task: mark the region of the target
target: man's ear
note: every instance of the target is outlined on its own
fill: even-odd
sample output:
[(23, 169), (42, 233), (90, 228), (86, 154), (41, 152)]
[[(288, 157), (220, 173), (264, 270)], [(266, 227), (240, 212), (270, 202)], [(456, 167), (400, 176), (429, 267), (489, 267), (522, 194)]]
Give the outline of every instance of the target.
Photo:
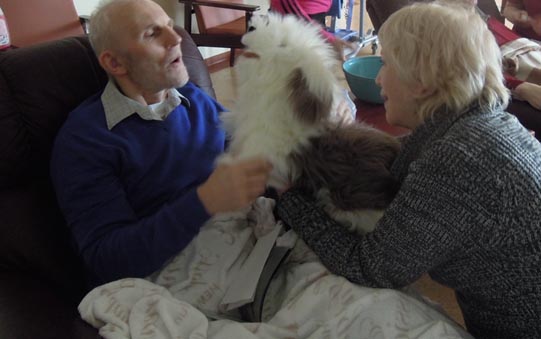
[(104, 50), (100, 55), (98, 59), (100, 64), (108, 74), (115, 76), (123, 75), (126, 74), (126, 70), (123, 58), (122, 58), (109, 50)]

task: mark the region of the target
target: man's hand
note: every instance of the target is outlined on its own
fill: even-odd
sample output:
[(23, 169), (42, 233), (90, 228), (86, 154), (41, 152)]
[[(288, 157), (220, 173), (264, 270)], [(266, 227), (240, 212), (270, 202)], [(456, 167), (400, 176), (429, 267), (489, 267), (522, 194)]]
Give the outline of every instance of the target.
[(332, 42), (333, 47), (338, 55), (338, 59), (343, 62), (350, 58), (354, 57), (360, 52), (361, 46), (359, 43), (346, 41), (338, 38)]
[(503, 11), (502, 15), (512, 23), (515, 24), (522, 26), (530, 26), (530, 19), (528, 13), (523, 9), (518, 7), (517, 8), (515, 4), (511, 3), (507, 3)]
[(198, 187), (197, 192), (200, 199), (209, 214), (213, 215), (218, 213), (234, 211), (245, 207), (252, 203), (254, 200), (264, 192), (266, 185), (272, 166), (268, 161), (260, 158), (256, 158), (228, 164), (220, 164), (209, 177), (205, 183)]
[(513, 92), (514, 97), (519, 100), (526, 101), (536, 109), (541, 110), (541, 86), (528, 82), (524, 82), (516, 87)]
[(541, 36), (541, 15), (538, 15), (530, 19), (530, 24), (535, 33)]

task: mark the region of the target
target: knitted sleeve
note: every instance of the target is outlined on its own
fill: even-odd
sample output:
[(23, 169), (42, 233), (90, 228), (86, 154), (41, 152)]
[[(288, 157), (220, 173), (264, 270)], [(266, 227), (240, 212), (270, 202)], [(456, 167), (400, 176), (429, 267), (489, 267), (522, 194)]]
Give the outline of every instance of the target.
[(331, 272), (345, 277), (352, 282), (369, 286), (395, 288), (404, 286), (416, 280), (425, 272), (443, 263), (460, 250), (467, 251), (467, 244), (475, 227), (470, 227), (471, 223), (483, 223), (490, 222), (477, 212), (479, 208), (476, 201), (479, 192), (475, 192), (479, 185), (472, 189), (472, 182), (466, 178), (459, 178), (457, 169), (465, 163), (459, 157), (440, 149), (435, 149), (427, 158), (416, 161), (410, 167), (410, 172), (405, 179), (397, 196), (388, 208), (372, 233), (361, 235), (351, 233), (334, 221), (320, 209), (312, 199), (295, 190), (289, 191), (283, 194), (277, 205), (277, 213), (281, 219), (295, 230)]

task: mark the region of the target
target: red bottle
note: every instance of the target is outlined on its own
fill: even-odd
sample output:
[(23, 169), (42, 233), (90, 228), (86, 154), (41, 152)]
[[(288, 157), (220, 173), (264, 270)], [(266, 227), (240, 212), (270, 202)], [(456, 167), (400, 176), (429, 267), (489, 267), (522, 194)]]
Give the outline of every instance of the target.
[(9, 48), (11, 44), (6, 20), (3, 12), (1, 8), (0, 9), (0, 50), (4, 49)]

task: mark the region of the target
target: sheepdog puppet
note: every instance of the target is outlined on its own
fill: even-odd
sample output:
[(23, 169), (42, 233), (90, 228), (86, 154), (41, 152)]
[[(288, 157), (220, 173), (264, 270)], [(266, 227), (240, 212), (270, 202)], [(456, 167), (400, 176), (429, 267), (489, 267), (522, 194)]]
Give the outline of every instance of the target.
[(230, 139), (228, 150), (218, 160), (225, 162), (257, 156), (264, 156), (274, 165), (268, 185), (281, 190), (293, 185), (311, 193), (330, 216), (353, 231), (364, 233), (372, 230), (381, 210), (387, 206), (397, 191), (397, 184), (390, 174), (389, 169), (399, 149), (399, 143), (392, 137), (371, 127), (358, 123), (342, 124), (337, 114), (337, 108), (344, 94), (334, 74), (338, 61), (335, 50), (320, 36), (320, 28), (296, 17), (270, 13), (265, 16), (253, 16), (248, 31), (241, 40), (246, 47), (236, 66), (239, 79), (238, 97), (232, 110), (222, 114), (223, 126)]

